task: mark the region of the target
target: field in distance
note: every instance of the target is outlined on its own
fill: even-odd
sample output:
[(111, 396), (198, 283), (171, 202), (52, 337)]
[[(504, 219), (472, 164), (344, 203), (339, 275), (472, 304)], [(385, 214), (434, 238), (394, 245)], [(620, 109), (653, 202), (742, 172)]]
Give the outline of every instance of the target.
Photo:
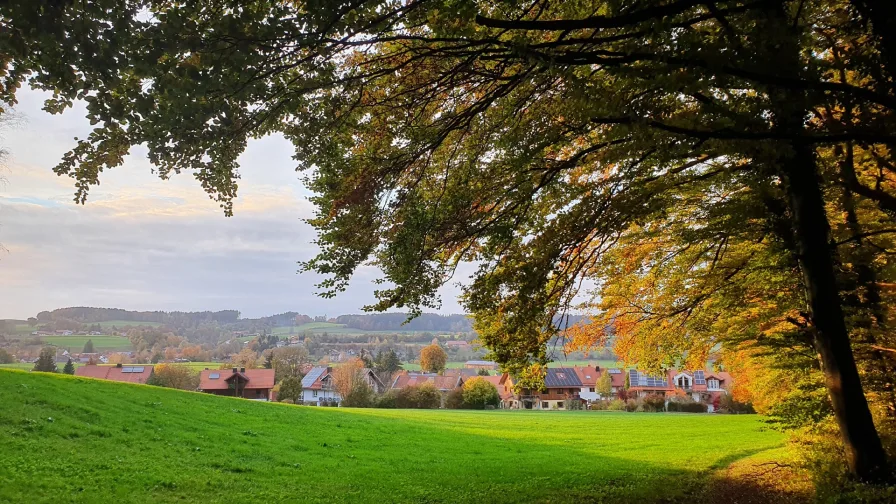
[[(407, 330), (395, 330), (369, 331), (348, 327), (344, 324), (331, 323), (327, 322), (313, 322), (304, 324), (292, 326), (280, 326), (273, 328), (272, 333), (279, 336), (284, 337), (292, 335), (302, 335), (307, 333), (316, 334), (321, 334), (325, 332), (329, 334), (384, 334), (407, 333), (418, 333), (423, 331)], [(445, 333), (442, 331), (430, 331), (434, 334), (440, 334)]]
[(72, 502), (478, 502), (693, 502), (691, 495), (710, 471), (749, 456), (780, 449), (784, 436), (764, 428), (760, 418), (750, 415), (662, 414), (649, 413), (335, 409), (260, 403), (166, 389), (47, 374), (0, 370), (0, 490), (1, 502), (58, 502), (61, 496)]

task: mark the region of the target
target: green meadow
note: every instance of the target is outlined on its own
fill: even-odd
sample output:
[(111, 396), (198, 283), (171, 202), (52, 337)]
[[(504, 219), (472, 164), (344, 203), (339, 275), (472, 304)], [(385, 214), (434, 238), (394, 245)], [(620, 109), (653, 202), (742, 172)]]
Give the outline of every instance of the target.
[(112, 351), (129, 351), (134, 349), (128, 337), (105, 335), (96, 335), (92, 336), (82, 335), (73, 335), (71, 336), (44, 336), (40, 339), (46, 344), (55, 346), (65, 349), (70, 349), (75, 353), (80, 353), (88, 339), (93, 342), (94, 348), (97, 352)]
[(0, 369), (0, 502), (238, 503), (243, 502), (422, 502), (433, 503), (468, 502), (511, 503), (534, 502), (694, 502), (713, 473), (739, 460), (780, 451), (784, 436), (765, 428), (760, 418), (751, 415), (661, 414), (643, 413), (337, 409), (262, 403), (159, 388), (56, 375)]

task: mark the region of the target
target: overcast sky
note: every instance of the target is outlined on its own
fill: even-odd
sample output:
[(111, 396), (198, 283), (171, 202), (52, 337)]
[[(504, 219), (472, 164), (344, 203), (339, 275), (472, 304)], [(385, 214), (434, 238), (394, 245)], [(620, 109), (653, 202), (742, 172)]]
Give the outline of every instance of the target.
[[(314, 230), (300, 219), (311, 217), (313, 208), (294, 168), (291, 145), (281, 137), (271, 137), (251, 142), (241, 159), (241, 180), (233, 217), (227, 219), (216, 203), (208, 198), (192, 175), (185, 173), (163, 182), (154, 175), (143, 148), (134, 149), (123, 165), (101, 175), (101, 185), (92, 189), (86, 206), (73, 203), (73, 180), (55, 175), (52, 170), (77, 137), (85, 138), (91, 129), (80, 106), (58, 117), (41, 111), (44, 93), (22, 89), (16, 111), (23, 121), (18, 126), (2, 131), (1, 145), (11, 152), (0, 181), (0, 242), (7, 251), (0, 251), (0, 318), (26, 318), (40, 311), (69, 306), (113, 307), (136, 310), (240, 310), (245, 318), (292, 311), (313, 315), (356, 313), (371, 300), (378, 271), (369, 267), (359, 271), (349, 290), (330, 301), (314, 296), (319, 276), (298, 273), (298, 261), (310, 259), (316, 252)], [(456, 299), (458, 288), (453, 285), (442, 289), (443, 313), (462, 313)]]

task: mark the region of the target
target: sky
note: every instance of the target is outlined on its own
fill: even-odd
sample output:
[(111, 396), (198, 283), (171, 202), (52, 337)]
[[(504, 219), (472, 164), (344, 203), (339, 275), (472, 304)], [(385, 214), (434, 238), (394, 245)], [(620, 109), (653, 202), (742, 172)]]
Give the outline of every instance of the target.
[[(360, 268), (348, 289), (334, 300), (315, 296), (321, 276), (298, 272), (300, 262), (316, 255), (315, 230), (301, 220), (312, 216), (313, 209), (292, 158), (292, 146), (280, 136), (252, 141), (240, 160), (239, 196), (234, 206), (234, 216), (227, 218), (216, 202), (211, 201), (188, 171), (164, 181), (154, 175), (144, 148), (135, 148), (122, 166), (100, 174), (100, 185), (91, 189), (86, 205), (74, 204), (74, 180), (53, 174), (52, 169), (79, 138), (85, 138), (91, 130), (81, 103), (60, 116), (41, 111), (45, 93), (22, 88), (15, 110), (21, 121), (0, 133), (0, 145), (11, 152), (0, 172), (0, 236), (0, 318), (24, 319), (43, 310), (72, 306), (114, 307), (135, 310), (190, 311), (236, 309), (245, 317), (256, 317), (289, 311), (328, 316), (360, 312), (362, 306), (373, 301), (374, 281), (381, 273), (373, 266)], [(460, 313), (457, 281), (441, 290), (442, 313)]]

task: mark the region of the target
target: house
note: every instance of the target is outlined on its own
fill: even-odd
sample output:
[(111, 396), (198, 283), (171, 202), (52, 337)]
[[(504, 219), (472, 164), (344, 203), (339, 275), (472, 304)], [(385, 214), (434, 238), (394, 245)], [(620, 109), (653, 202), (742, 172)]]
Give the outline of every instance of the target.
[(471, 360), (466, 362), (464, 367), (468, 369), (473, 369), (498, 370), (498, 365), (495, 361), (476, 360)]
[(540, 390), (525, 388), (521, 390), (519, 397), (520, 406), (525, 409), (564, 409), (566, 399), (581, 400), (580, 395), (583, 384), (575, 368), (547, 368), (544, 381), (544, 388)]
[(684, 394), (689, 396), (695, 401), (704, 403), (708, 405), (708, 409), (711, 413), (721, 396), (727, 394), (727, 390), (733, 382), (732, 378), (729, 373), (705, 370), (678, 370), (673, 368), (666, 371), (663, 375), (654, 377), (637, 370), (629, 370), (629, 392), (639, 396), (654, 394), (662, 395), (668, 399), (677, 394)]
[[(319, 366), (311, 369), (305, 376), (302, 381), (302, 394), (301, 398), (304, 404), (315, 404), (319, 405), (321, 402), (332, 401), (339, 403), (342, 401), (342, 396), (336, 391), (333, 374), (333, 368), (328, 366)], [(385, 386), (370, 368), (362, 368), (363, 377), (366, 383), (377, 393), (384, 391)]]
[(237, 397), (261, 401), (268, 401), (272, 399), (272, 391), (275, 381), (275, 374), (273, 369), (260, 369), (232, 368), (231, 369), (213, 370), (206, 369), (201, 372), (199, 391), (217, 395)]
[(82, 353), (77, 355), (72, 361), (77, 362), (83, 364), (89, 364), (92, 360), (92, 362), (105, 364), (108, 363), (108, 357), (105, 356), (99, 353)]
[(393, 391), (398, 391), (408, 387), (417, 387), (427, 383), (431, 384), (441, 393), (442, 407), (444, 407), (446, 397), (449, 392), (463, 386), (465, 379), (470, 378), (462, 372), (467, 370), (451, 370), (455, 372), (449, 373), (447, 369), (445, 374), (439, 375), (434, 373), (412, 372), (404, 371), (395, 376), (390, 387)]
[(114, 366), (87, 365), (78, 367), (75, 371), (75, 376), (122, 382), (145, 384), (153, 373), (153, 366), (149, 365), (126, 365), (118, 364)]
[(600, 395), (597, 391), (597, 384), (606, 372), (611, 376), (611, 396), (615, 396), (618, 391), (624, 388), (625, 380), (625, 375), (621, 369), (613, 368), (604, 368), (602, 369), (598, 366), (575, 366), (573, 368), (578, 375), (582, 385), (579, 395), (580, 398), (589, 402), (601, 399)]
[(470, 350), (471, 346), (469, 342), (461, 340), (452, 340), (446, 342), (446, 346), (450, 351), (450, 349), (461, 350)]

